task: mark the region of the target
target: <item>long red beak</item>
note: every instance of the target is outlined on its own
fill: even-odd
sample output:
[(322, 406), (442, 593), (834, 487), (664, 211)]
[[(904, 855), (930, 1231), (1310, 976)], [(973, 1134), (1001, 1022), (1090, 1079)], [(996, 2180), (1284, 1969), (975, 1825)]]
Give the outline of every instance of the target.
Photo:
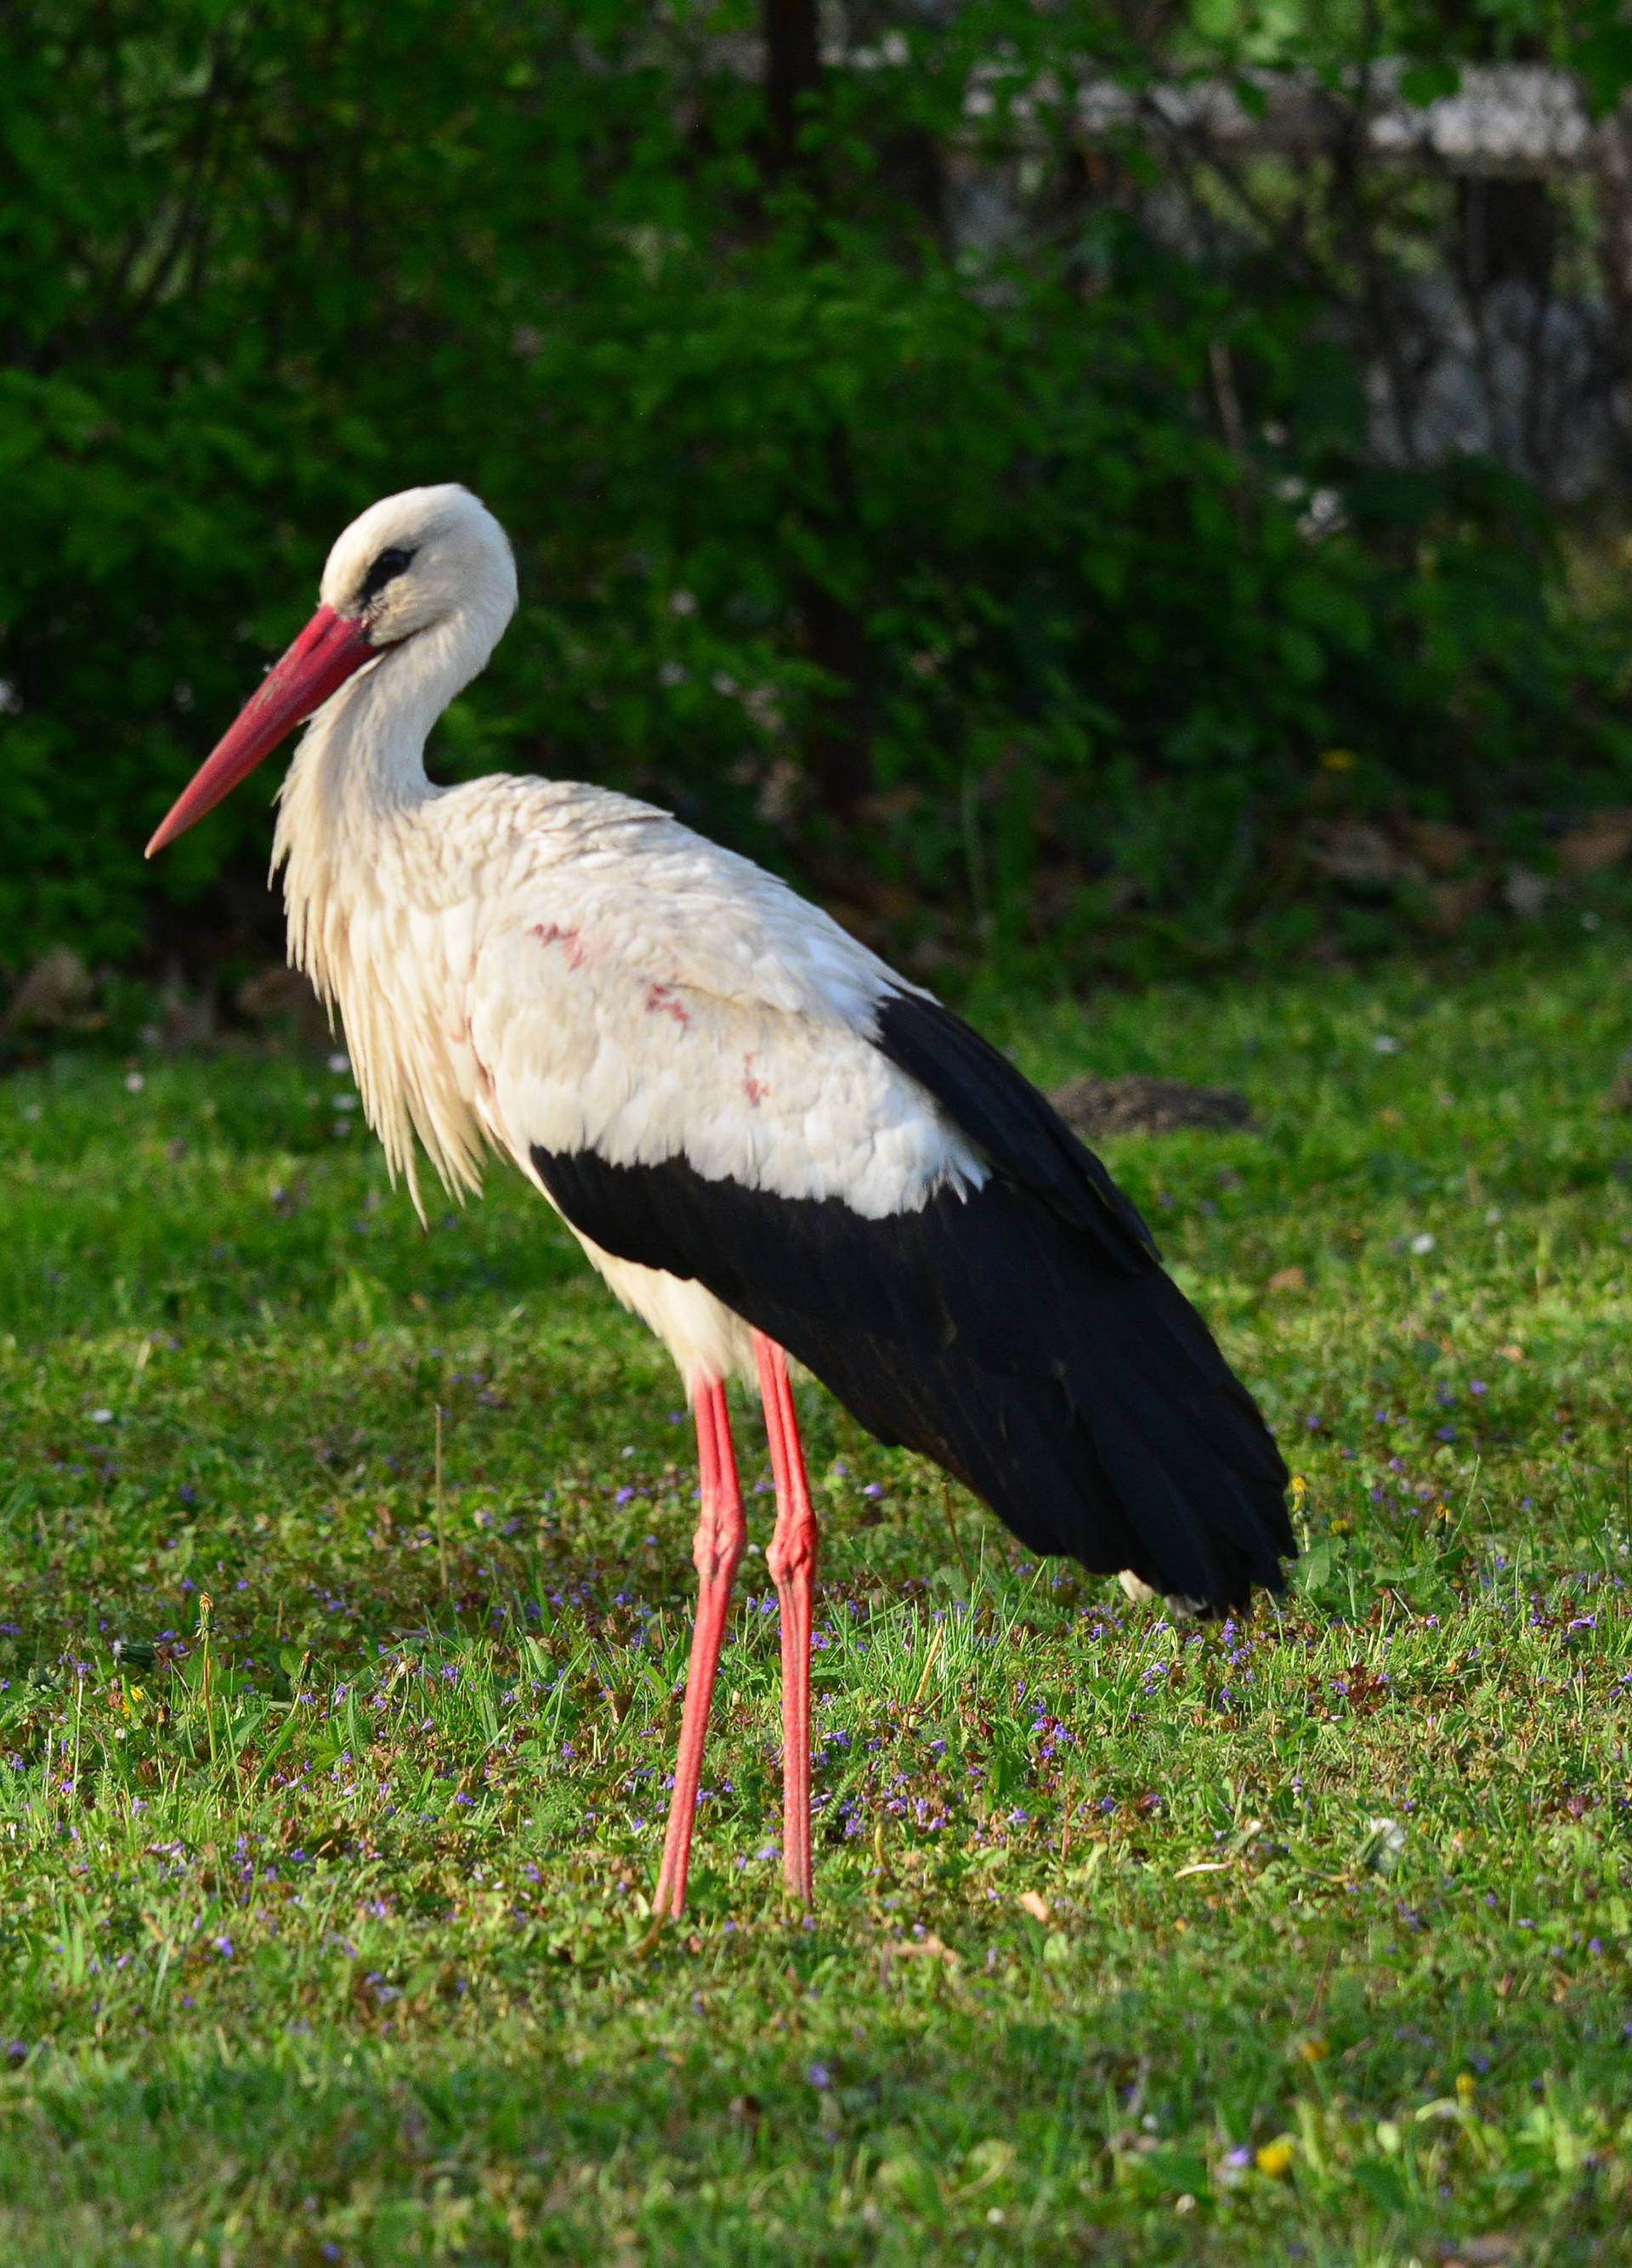
[(168, 813), (145, 848), (150, 859), (223, 799), (257, 764), (380, 650), (372, 645), (362, 625), (323, 605), (275, 666)]

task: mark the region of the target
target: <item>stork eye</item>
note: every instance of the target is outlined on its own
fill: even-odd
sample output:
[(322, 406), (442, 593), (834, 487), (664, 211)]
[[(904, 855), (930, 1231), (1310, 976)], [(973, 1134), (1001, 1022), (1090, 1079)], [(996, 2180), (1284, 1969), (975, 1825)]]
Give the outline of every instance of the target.
[(410, 565), (417, 554), (412, 549), (393, 547), (380, 553), (369, 568), (358, 592), (358, 604), (366, 605), (381, 590)]

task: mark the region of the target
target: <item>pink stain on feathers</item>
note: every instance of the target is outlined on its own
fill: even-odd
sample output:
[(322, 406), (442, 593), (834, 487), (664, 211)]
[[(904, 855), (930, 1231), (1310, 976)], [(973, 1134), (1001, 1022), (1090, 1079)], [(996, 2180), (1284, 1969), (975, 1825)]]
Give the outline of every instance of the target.
[(585, 956), (585, 948), (577, 928), (565, 928), (554, 923), (533, 924), (530, 932), (543, 946), (565, 945), (568, 967), (574, 969), (581, 966)]
[(691, 1020), (690, 1014), (668, 985), (654, 982), (647, 989), (644, 1005), (647, 1014), (661, 1013), (668, 1015), (682, 1027), (689, 1026)]

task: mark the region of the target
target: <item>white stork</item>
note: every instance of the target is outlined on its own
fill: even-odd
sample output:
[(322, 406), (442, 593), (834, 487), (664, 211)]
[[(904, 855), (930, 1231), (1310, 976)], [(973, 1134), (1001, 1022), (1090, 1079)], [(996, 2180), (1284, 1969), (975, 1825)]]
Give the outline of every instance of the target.
[(664, 1341), (683, 1377), (697, 1422), (702, 1506), (693, 1548), (700, 1587), (655, 1913), (682, 1912), (709, 1701), (745, 1528), (724, 1390), (731, 1374), (758, 1381), (778, 1501), (767, 1564), (779, 1599), (783, 1683), (785, 1874), (795, 1896), (810, 1902), (809, 1647), (817, 1539), (786, 1359), (801, 1362), (881, 1440), (920, 1451), (986, 1500), (1031, 1552), (1061, 1553), (1205, 1610), (1244, 1606), (1253, 1582), (1278, 1590), (1295, 1545), (1284, 1506), (1285, 1467), (1254, 1403), (1161, 1264), (1138, 1212), (1045, 1101), (988, 1043), (776, 879), (645, 804), (594, 785), (499, 776), (444, 790), (427, 781), (422, 752), (440, 711), (484, 666), (516, 606), (516, 572), (505, 532), (468, 490), (440, 484), (375, 503), (339, 537), (324, 567), (319, 608), (153, 834), (150, 857), (205, 814), (303, 720), (313, 718), (284, 782), (273, 863), (283, 869), (291, 959), (339, 1009), (368, 1119), (417, 1202), (415, 1136), (450, 1190), (474, 1190), (487, 1149), (511, 1160), (558, 1211), (611, 1290)]

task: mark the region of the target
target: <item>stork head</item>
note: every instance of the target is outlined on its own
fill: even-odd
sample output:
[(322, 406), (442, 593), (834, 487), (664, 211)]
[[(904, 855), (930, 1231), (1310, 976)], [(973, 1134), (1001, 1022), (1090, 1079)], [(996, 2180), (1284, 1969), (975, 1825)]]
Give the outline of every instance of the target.
[(494, 621), (494, 639), (515, 608), (516, 581), (510, 546), (499, 524), (474, 495), (456, 483), (409, 489), (371, 505), (341, 534), (329, 555), (319, 589), (323, 606), (365, 634), (372, 653), (402, 643), (457, 615)]
[(516, 581), (513, 555), (501, 526), (476, 497), (457, 483), (410, 489), (373, 504), (344, 530), (330, 551), (321, 582), (319, 610), (262, 682), (172, 808), (146, 847), (150, 858), (203, 816), (355, 674), (371, 665), (395, 666), (391, 659), (441, 633), (440, 702), (445, 702), (484, 665), (515, 608)]

